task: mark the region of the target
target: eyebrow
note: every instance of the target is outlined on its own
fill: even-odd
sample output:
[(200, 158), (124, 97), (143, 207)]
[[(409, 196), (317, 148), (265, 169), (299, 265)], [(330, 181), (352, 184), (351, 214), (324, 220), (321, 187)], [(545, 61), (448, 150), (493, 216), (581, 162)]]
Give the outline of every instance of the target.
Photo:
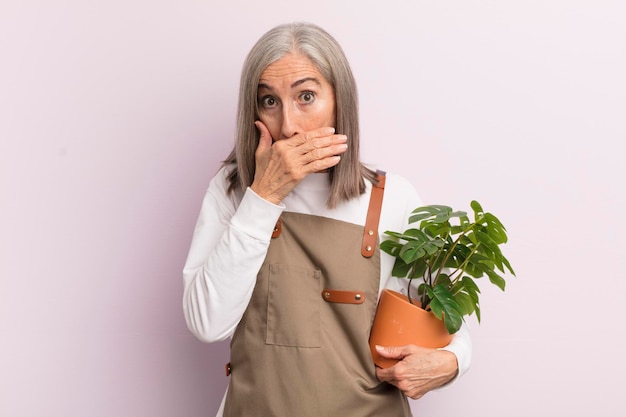
[[(294, 88), (309, 81), (311, 81), (319, 85), (321, 85), (321, 83), (318, 78), (312, 77), (306, 77), (302, 79), (300, 79), (291, 84), (290, 88)], [(269, 89), (267, 90), (272, 90), (272, 88), (267, 84), (263, 83), (259, 83), (258, 86), (259, 90), (261, 88)]]

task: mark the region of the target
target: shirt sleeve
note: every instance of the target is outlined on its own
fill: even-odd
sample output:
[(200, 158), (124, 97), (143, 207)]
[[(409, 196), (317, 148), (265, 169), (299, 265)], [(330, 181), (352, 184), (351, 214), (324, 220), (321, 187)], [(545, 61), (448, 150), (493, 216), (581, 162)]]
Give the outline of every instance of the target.
[(456, 377), (452, 380), (438, 389), (441, 390), (450, 386), (466, 373), (470, 366), (472, 351), (472, 344), (469, 327), (467, 323), (463, 322), (461, 328), (455, 333), (451, 342), (440, 350), (446, 350), (452, 352), (457, 357), (458, 371)]
[(184, 292), (183, 297), (183, 311), (188, 328), (198, 339), (208, 342), (224, 340), (232, 335), (250, 300), (256, 280), (256, 276), (264, 260), (275, 224), (285, 206), (271, 204), (257, 195), (249, 187), (237, 203), (237, 198), (227, 192), (225, 168), (218, 175), (211, 181), (203, 202), (194, 231), (188, 256), (183, 271)]

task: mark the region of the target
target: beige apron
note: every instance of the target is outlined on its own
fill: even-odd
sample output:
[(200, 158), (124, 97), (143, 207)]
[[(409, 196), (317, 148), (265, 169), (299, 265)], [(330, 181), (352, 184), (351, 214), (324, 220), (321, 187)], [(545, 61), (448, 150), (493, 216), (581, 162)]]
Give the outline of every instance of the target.
[(368, 342), (369, 334), (375, 312), (380, 278), (380, 253), (377, 246), (368, 258), (360, 251), (364, 234), (363, 226), (322, 217), (286, 212), (281, 217), (282, 229), (277, 237), (273, 238), (263, 265), (260, 270), (251, 300), (232, 338), (230, 367), (232, 371), (224, 412), (224, 417), (323, 417), (412, 416), (406, 398), (395, 386), (377, 380)]

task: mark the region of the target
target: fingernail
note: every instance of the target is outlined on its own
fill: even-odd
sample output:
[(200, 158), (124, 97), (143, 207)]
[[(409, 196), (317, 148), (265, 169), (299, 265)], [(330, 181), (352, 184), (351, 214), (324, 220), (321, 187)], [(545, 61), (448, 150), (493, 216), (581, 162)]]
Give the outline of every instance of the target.
[(384, 351), (385, 349), (385, 348), (379, 345), (375, 345), (375, 349), (378, 351)]

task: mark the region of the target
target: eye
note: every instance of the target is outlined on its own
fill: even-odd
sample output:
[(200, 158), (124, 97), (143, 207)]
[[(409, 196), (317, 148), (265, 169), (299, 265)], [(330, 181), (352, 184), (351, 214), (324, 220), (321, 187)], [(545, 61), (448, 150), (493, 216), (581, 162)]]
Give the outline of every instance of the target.
[(314, 101), (315, 99), (315, 95), (313, 92), (309, 91), (304, 91), (300, 96), (301, 101), (305, 103), (310, 103)]
[(263, 97), (259, 100), (260, 104), (263, 108), (270, 108), (274, 107), (278, 104), (277, 103), (276, 99), (272, 96), (267, 95)]

